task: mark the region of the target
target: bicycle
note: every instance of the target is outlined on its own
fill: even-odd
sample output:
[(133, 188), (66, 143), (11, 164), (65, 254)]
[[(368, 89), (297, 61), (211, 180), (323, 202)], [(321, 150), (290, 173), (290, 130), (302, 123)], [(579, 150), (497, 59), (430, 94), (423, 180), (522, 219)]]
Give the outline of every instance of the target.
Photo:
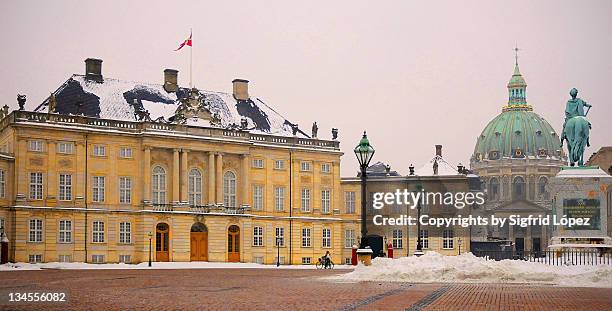
[(332, 260), (330, 258), (327, 266), (325, 263), (325, 259), (324, 257), (320, 257), (317, 262), (316, 264), (316, 268), (319, 269), (332, 269), (334, 268), (334, 264)]

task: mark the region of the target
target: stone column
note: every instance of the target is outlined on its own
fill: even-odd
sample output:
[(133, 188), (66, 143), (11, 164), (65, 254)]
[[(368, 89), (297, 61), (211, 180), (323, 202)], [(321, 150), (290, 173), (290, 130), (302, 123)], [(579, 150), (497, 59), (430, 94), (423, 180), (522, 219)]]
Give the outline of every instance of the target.
[(142, 163), (143, 191), (143, 205), (147, 205), (151, 203), (151, 148), (145, 145), (144, 150), (144, 158)]
[(56, 167), (56, 143), (53, 141), (49, 141), (47, 144), (47, 151), (48, 157), (46, 183), (46, 205), (51, 206), (55, 206), (58, 198), (57, 198), (59, 187), (57, 172)]
[(173, 151), (173, 157), (172, 180), (172, 204), (175, 205), (179, 203), (180, 201), (180, 159), (179, 161), (180, 156), (179, 153), (180, 149), (175, 148)]
[(15, 189), (16, 197), (16, 202), (25, 202), (28, 196), (29, 174), (26, 169), (27, 156), (27, 139), (19, 136), (17, 144), (15, 160), (15, 176), (16, 176), (13, 189)]
[(181, 156), (181, 164), (180, 162), (181, 169), (181, 190), (180, 201), (186, 204), (188, 203), (188, 176), (189, 172), (188, 167), (188, 154), (189, 150), (185, 149), (182, 149)]
[(216, 173), (215, 166), (215, 161), (214, 153), (209, 151), (208, 170), (208, 203), (210, 204), (214, 204), (216, 203), (215, 196), (215, 186), (216, 188), (215, 177)]
[(220, 153), (218, 153), (216, 159), (216, 200), (218, 204), (224, 203), (223, 202), (223, 155)]
[(532, 242), (532, 226), (527, 226), (525, 237), (524, 239), (525, 251), (531, 251), (533, 247)]
[(509, 231), (508, 235), (508, 239), (512, 242), (513, 248), (514, 250), (515, 248), (514, 242), (515, 244), (514, 236), (514, 232), (513, 228), (514, 226), (507, 224)]
[(74, 195), (75, 197), (75, 205), (79, 207), (84, 207), (85, 197), (85, 178), (87, 178), (85, 175), (85, 159), (87, 155), (85, 153), (85, 141), (78, 141), (76, 144), (76, 173), (73, 177), (73, 183), (75, 191)]
[(249, 176), (250, 168), (249, 157), (248, 153), (241, 156), (241, 171), (240, 182), (241, 188), (239, 192), (241, 196), (239, 201), (241, 205), (245, 205), (249, 204)]
[[(540, 242), (541, 248), (542, 250), (546, 250), (548, 246), (548, 239), (547, 235), (548, 227), (547, 225), (543, 225), (541, 228), (541, 244)], [(552, 219), (552, 216), (551, 217)]]

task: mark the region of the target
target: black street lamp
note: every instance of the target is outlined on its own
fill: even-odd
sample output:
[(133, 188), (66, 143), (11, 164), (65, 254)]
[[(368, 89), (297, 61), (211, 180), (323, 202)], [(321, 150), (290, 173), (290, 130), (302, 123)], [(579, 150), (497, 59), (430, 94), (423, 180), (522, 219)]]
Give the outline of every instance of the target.
[(4, 227), (0, 227), (0, 264), (3, 264), (8, 263), (9, 252), (8, 247), (9, 242), (8, 238), (4, 233), (5, 228)]
[[(417, 243), (416, 250), (414, 254), (416, 256), (420, 256), (424, 254), (422, 250), (421, 230), (420, 228), (421, 208), (421, 200), (418, 200), (417, 205)], [(422, 187), (420, 181), (419, 181), (417, 185), (417, 191), (421, 193)]]
[(281, 239), (280, 237), (276, 237), (277, 256), (277, 262), (276, 266), (279, 267), (280, 265), (280, 243)]
[(360, 166), (361, 176), (361, 235), (360, 248), (362, 249), (368, 246), (366, 237), (367, 233), (366, 220), (366, 211), (367, 199), (366, 188), (367, 174), (366, 172), (370, 162), (375, 152), (374, 148), (370, 144), (365, 131), (364, 130), (363, 136), (358, 145), (355, 147), (354, 152), (356, 156)]
[(148, 233), (149, 243), (149, 255), (148, 266), (151, 267), (152, 265), (152, 232), (149, 231)]

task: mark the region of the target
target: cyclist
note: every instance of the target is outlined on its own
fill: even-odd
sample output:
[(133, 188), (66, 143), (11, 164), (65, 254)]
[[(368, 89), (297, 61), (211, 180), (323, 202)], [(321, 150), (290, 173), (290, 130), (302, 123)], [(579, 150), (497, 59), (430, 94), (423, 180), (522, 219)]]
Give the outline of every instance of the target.
[(329, 251), (326, 251), (326, 253), (323, 257), (324, 263), (324, 269), (331, 268), (331, 255)]

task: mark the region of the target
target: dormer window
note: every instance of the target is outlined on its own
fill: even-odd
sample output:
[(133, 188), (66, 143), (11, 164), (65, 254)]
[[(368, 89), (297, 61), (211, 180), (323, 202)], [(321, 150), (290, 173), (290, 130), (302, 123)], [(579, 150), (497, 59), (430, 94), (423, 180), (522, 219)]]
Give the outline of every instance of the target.
[(500, 159), (499, 158), (499, 152), (497, 151), (490, 151), (489, 154), (489, 159), (494, 160)]
[(520, 130), (516, 130), (515, 133), (516, 135), (520, 135), (521, 133), (521, 131)]
[(524, 156), (524, 155), (521, 149), (520, 148), (516, 148), (518, 149), (515, 149), (514, 153), (514, 157), (517, 158), (523, 158)]
[(501, 133), (496, 131), (495, 134), (496, 137), (498, 137), (502, 134)]
[(540, 136), (542, 132), (541, 130), (537, 130), (536, 133), (539, 137)]
[(547, 155), (547, 150), (545, 149), (539, 149), (538, 154), (541, 157), (546, 157)]

